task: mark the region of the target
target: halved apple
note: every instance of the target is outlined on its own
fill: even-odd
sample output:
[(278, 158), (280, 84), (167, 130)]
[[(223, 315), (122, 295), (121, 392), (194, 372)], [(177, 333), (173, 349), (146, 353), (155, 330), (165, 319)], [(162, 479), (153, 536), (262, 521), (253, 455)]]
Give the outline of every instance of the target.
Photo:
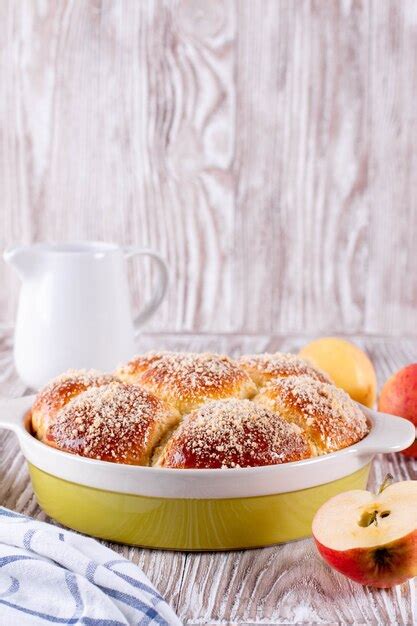
[(319, 509), (313, 521), (312, 531), (319, 552), (329, 565), (348, 577), (364, 585), (386, 588), (399, 584), (417, 575), (417, 481), (405, 481), (395, 483), (385, 488), (377, 495), (367, 491), (357, 490), (342, 493), (330, 499)]

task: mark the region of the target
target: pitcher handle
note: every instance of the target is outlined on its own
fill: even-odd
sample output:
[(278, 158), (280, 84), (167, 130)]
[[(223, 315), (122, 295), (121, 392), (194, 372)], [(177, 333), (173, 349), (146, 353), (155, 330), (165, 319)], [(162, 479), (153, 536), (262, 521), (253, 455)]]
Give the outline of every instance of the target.
[(149, 301), (144, 306), (142, 310), (138, 313), (134, 319), (135, 334), (137, 335), (139, 331), (139, 327), (148, 319), (149, 319), (159, 306), (164, 298), (168, 284), (168, 268), (161, 256), (149, 249), (142, 249), (132, 246), (123, 247), (125, 259), (130, 259), (136, 256), (150, 256), (156, 263), (158, 271), (157, 282), (155, 290)]

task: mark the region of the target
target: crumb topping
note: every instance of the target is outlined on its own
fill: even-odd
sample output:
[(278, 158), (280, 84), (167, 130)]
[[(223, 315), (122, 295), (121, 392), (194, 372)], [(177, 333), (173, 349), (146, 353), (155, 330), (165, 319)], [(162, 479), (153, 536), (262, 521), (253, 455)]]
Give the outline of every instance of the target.
[(276, 379), (267, 384), (260, 392), (256, 399), (258, 401), (264, 397), (273, 401), (274, 408), (287, 419), (297, 423), (308, 431), (313, 438), (320, 441), (323, 451), (333, 451), (351, 444), (363, 438), (368, 433), (368, 426), (364, 415), (345, 391), (332, 385), (315, 380), (307, 376), (291, 376), (291, 377)]
[(118, 379), (114, 375), (103, 373), (93, 369), (87, 370), (78, 370), (70, 369), (48, 383), (37, 395), (33, 407), (33, 411), (40, 410), (44, 411), (50, 409), (63, 406), (68, 401), (76, 394), (91, 387), (98, 387), (109, 383)]
[(241, 392), (245, 397), (252, 397), (256, 392), (256, 387), (244, 370), (239, 367), (236, 362), (224, 355), (219, 355), (208, 353), (183, 353), (167, 352), (165, 353), (151, 353), (149, 366), (139, 378), (138, 382), (169, 401), (175, 401), (188, 400), (187, 408), (195, 408), (194, 403), (217, 397), (225, 397), (235, 393), (239, 396)]
[[(298, 460), (344, 448), (362, 439), (369, 431), (365, 416), (345, 392), (331, 384), (326, 374), (307, 361), (293, 354), (281, 353), (243, 356), (237, 362), (225, 355), (206, 353), (149, 352), (134, 358), (117, 371), (122, 381), (117, 376), (92, 370), (70, 370), (53, 380), (37, 395), (32, 410), (32, 427), (38, 438), (63, 450), (88, 457), (122, 463), (148, 465), (152, 456), (154, 463), (168, 467), (224, 468), (268, 465)], [(186, 416), (178, 427), (180, 416), (175, 406)], [(257, 386), (262, 387), (256, 396)]]
[(136, 355), (129, 361), (125, 364), (120, 366), (116, 373), (122, 377), (127, 376), (133, 376), (142, 374), (152, 364), (162, 358), (169, 355), (175, 355), (175, 352), (165, 351), (150, 351), (144, 354)]
[(283, 420), (280, 416), (249, 400), (229, 399), (210, 402), (188, 415), (170, 439), (157, 464), (170, 467), (196, 467), (223, 468), (244, 467), (277, 464), (309, 457), (311, 452), (300, 428)]
[(98, 388), (90, 388), (74, 398), (58, 413), (56, 421), (51, 427), (50, 432), (51, 438), (59, 448), (89, 457), (125, 463), (136, 463), (146, 449), (155, 424), (167, 411), (166, 405), (152, 394), (138, 386), (120, 382), (113, 382)]
[(291, 353), (276, 352), (253, 355), (243, 355), (238, 361), (241, 366), (246, 369), (253, 378), (257, 384), (265, 383), (267, 379), (279, 377), (296, 376), (307, 375), (314, 379), (324, 382), (331, 383), (329, 376), (322, 370), (315, 366), (309, 361)]

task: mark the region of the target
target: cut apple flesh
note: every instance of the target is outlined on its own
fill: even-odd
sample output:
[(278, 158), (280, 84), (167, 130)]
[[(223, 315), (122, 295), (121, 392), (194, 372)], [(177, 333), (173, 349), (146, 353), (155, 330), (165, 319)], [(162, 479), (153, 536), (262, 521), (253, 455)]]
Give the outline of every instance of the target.
[(417, 481), (402, 481), (387, 487), (378, 496), (366, 491), (356, 490), (340, 494), (332, 498), (320, 508), (313, 522), (313, 534), (316, 540), (321, 544), (332, 550), (343, 551), (359, 548), (371, 548), (394, 542), (417, 530)]

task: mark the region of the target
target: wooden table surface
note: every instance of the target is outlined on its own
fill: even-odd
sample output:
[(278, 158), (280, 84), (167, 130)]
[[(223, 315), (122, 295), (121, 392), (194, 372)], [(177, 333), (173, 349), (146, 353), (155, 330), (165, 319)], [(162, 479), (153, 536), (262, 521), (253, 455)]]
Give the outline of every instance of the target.
[[(417, 586), (415, 580), (390, 590), (375, 590), (362, 587), (331, 571), (319, 558), (310, 539), (288, 544), (254, 550), (213, 553), (192, 553), (145, 550), (113, 544), (108, 545), (142, 567), (151, 580), (171, 604), (185, 624), (303, 624), (307, 623), (400, 624), (417, 624)], [(141, 336), (139, 350), (163, 348), (221, 351), (232, 354), (254, 351), (295, 350), (306, 341), (305, 337), (272, 337), (253, 335), (173, 335), (150, 334)], [(29, 480), (26, 466), (14, 435), (4, 432), (0, 436), (0, 504), (41, 520), (48, 519), (36, 503)], [(366, 348), (376, 366), (379, 382), (383, 382), (391, 372), (408, 363), (417, 360), (417, 338), (356, 337), (355, 341)], [(417, 479), (417, 461), (405, 459), (399, 455), (378, 456), (374, 461), (370, 482), (371, 489), (389, 472), (397, 479)], [(25, 388), (14, 373), (9, 342), (4, 337), (0, 344), (0, 393), (5, 396), (19, 396), (26, 392)]]

